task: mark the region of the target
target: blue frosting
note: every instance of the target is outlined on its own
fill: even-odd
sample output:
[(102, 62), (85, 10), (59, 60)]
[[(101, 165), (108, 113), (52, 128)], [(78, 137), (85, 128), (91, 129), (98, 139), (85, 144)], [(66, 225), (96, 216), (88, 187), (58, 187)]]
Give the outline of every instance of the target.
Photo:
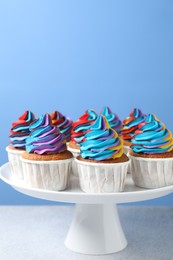
[(146, 119), (145, 121), (140, 128), (136, 131), (134, 136), (132, 140), (131, 141), (132, 145), (131, 147), (134, 153), (154, 154), (163, 153), (171, 151), (173, 148), (173, 142), (172, 133), (166, 128), (164, 124), (157, 119), (155, 115), (149, 114)]
[(111, 128), (113, 128), (116, 132), (120, 134), (121, 132), (122, 127), (122, 123), (118, 116), (114, 113), (113, 113), (109, 107), (104, 107), (102, 111), (101, 110), (101, 114), (105, 116), (108, 121), (109, 124)]
[(118, 135), (116, 131), (111, 128), (110, 127), (105, 117), (101, 115), (97, 117), (97, 119), (94, 124), (90, 127), (90, 131), (86, 134), (84, 140), (80, 145), (81, 158), (92, 159), (97, 161), (109, 159), (113, 159), (121, 157), (123, 153), (123, 143), (121, 139)]

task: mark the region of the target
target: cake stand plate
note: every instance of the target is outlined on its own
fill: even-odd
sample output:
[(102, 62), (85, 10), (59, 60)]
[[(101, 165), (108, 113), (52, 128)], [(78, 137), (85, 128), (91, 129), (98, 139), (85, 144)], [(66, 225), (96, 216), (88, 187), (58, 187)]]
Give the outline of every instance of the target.
[(68, 189), (64, 191), (52, 191), (32, 188), (28, 188), (22, 180), (16, 180), (12, 175), (9, 163), (6, 163), (1, 167), (0, 178), (16, 190), (27, 195), (38, 198), (53, 201), (73, 203), (76, 203), (76, 208), (72, 223), (66, 238), (65, 243), (66, 246), (73, 251), (80, 253), (97, 255), (114, 253), (124, 249), (127, 245), (127, 241), (123, 232), (119, 218), (116, 203), (122, 203), (142, 201), (161, 197), (169, 194), (173, 192), (173, 185), (157, 189), (145, 189), (137, 187), (134, 185), (130, 174), (127, 175), (125, 190), (120, 193), (88, 194), (81, 191), (79, 184), (78, 178), (72, 175), (69, 184)]

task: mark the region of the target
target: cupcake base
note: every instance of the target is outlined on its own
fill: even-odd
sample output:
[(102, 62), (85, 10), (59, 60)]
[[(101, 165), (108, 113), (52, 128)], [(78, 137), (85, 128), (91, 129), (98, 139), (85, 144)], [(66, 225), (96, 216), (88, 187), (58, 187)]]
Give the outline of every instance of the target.
[(69, 158), (73, 158), (73, 156), (71, 152), (66, 150), (66, 151), (60, 153), (54, 154), (37, 154), (24, 152), (22, 155), (22, 159), (23, 158), (27, 160), (36, 161), (53, 161), (69, 159)]
[(23, 166), (21, 162), (20, 157), (25, 151), (24, 149), (18, 149), (13, 147), (9, 145), (9, 146), (6, 147), (6, 150), (8, 154), (8, 159), (10, 163), (10, 168), (11, 166), (12, 173), (14, 177), (15, 178), (19, 179), (23, 179), (24, 177)]
[(124, 152), (127, 156), (131, 150), (130, 146), (124, 146)]
[[(128, 157), (131, 150), (130, 146), (124, 146), (124, 152)], [(129, 173), (130, 175), (131, 171), (131, 164), (129, 164), (127, 173)]]
[(124, 147), (125, 146), (126, 146), (130, 147), (132, 143), (131, 142), (127, 140), (123, 140)]
[[(72, 154), (68, 151), (66, 151), (66, 152), (54, 155), (43, 155), (23, 153), (21, 157), (22, 165), (23, 163), (24, 175), (24, 180), (26, 185), (31, 188), (37, 188), (41, 189), (59, 191), (63, 190), (67, 188), (69, 179), (71, 172), (71, 164), (73, 159)], [(25, 159), (28, 158), (30, 159)], [(38, 160), (41, 159), (43, 160)]]
[(91, 160), (86, 160), (81, 158), (80, 156), (75, 159), (78, 165), (78, 169), (80, 184), (80, 186), (83, 191), (87, 193), (111, 193), (123, 191), (124, 188), (128, 165), (129, 165), (130, 161), (126, 155), (123, 155), (123, 158), (116, 159), (120, 161), (112, 160), (107, 160), (100, 162), (94, 162)]
[(132, 178), (136, 186), (138, 186), (144, 188), (150, 188), (148, 189), (158, 188), (166, 186), (173, 185), (173, 152), (169, 153), (162, 154), (156, 155), (145, 155), (143, 158), (142, 155), (139, 155), (132, 152), (130, 153), (131, 163), (131, 168)]
[(72, 141), (71, 140), (68, 144), (68, 147), (74, 149), (76, 149), (80, 151), (80, 146), (75, 143)]

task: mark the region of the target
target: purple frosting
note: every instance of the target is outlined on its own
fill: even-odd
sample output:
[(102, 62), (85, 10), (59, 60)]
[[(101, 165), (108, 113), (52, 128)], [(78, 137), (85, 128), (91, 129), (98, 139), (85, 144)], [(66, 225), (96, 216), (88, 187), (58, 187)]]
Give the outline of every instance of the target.
[(66, 139), (64, 135), (65, 134), (60, 133), (60, 131), (58, 127), (52, 125), (52, 123), (51, 118), (49, 114), (44, 114), (33, 123), (30, 127), (31, 135), (27, 138), (26, 143), (26, 151), (30, 153), (43, 154), (53, 154), (60, 153), (66, 150)]

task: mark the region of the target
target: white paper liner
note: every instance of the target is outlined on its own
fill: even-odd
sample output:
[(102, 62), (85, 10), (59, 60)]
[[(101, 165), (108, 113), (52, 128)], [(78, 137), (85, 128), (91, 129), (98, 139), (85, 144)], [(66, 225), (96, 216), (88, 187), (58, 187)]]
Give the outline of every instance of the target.
[(24, 177), (23, 168), (23, 166), (20, 159), (21, 154), (25, 151), (23, 150), (24, 151), (18, 150), (14, 150), (9, 148), (9, 145), (8, 147), (7, 145), (6, 150), (8, 154), (8, 160), (9, 160), (12, 173), (14, 176), (14, 178), (21, 179), (25, 178)]
[(128, 154), (129, 153), (131, 149), (130, 146), (125, 146), (124, 144), (124, 152), (127, 156)]
[[(124, 152), (129, 158), (129, 153), (131, 150), (130, 146), (124, 146)], [(127, 173), (131, 173), (131, 164), (130, 162), (128, 168)]]
[(24, 171), (24, 181), (27, 187), (36, 188), (48, 190), (59, 191), (63, 190), (67, 188), (71, 172), (71, 165), (73, 158), (61, 160), (51, 161), (41, 161), (27, 160), (21, 157), (21, 161), (23, 165)]
[(79, 178), (80, 182), (80, 186), (83, 191), (87, 193), (111, 193), (123, 191), (125, 183), (125, 181), (127, 173), (127, 169), (130, 162), (130, 160), (126, 162), (120, 163), (110, 163), (110, 164), (86, 162), (75, 159), (77, 163), (78, 167)]
[(130, 154), (131, 162), (131, 170), (132, 178), (136, 186), (137, 186), (145, 188), (158, 188), (166, 186), (173, 185), (173, 158), (144, 158), (132, 156)]
[[(78, 177), (78, 169), (76, 161), (73, 159), (72, 164), (72, 174), (77, 177)], [(80, 155), (80, 150), (76, 149), (74, 149), (68, 146), (68, 150), (71, 152), (72, 152), (74, 158), (75, 158)]]

